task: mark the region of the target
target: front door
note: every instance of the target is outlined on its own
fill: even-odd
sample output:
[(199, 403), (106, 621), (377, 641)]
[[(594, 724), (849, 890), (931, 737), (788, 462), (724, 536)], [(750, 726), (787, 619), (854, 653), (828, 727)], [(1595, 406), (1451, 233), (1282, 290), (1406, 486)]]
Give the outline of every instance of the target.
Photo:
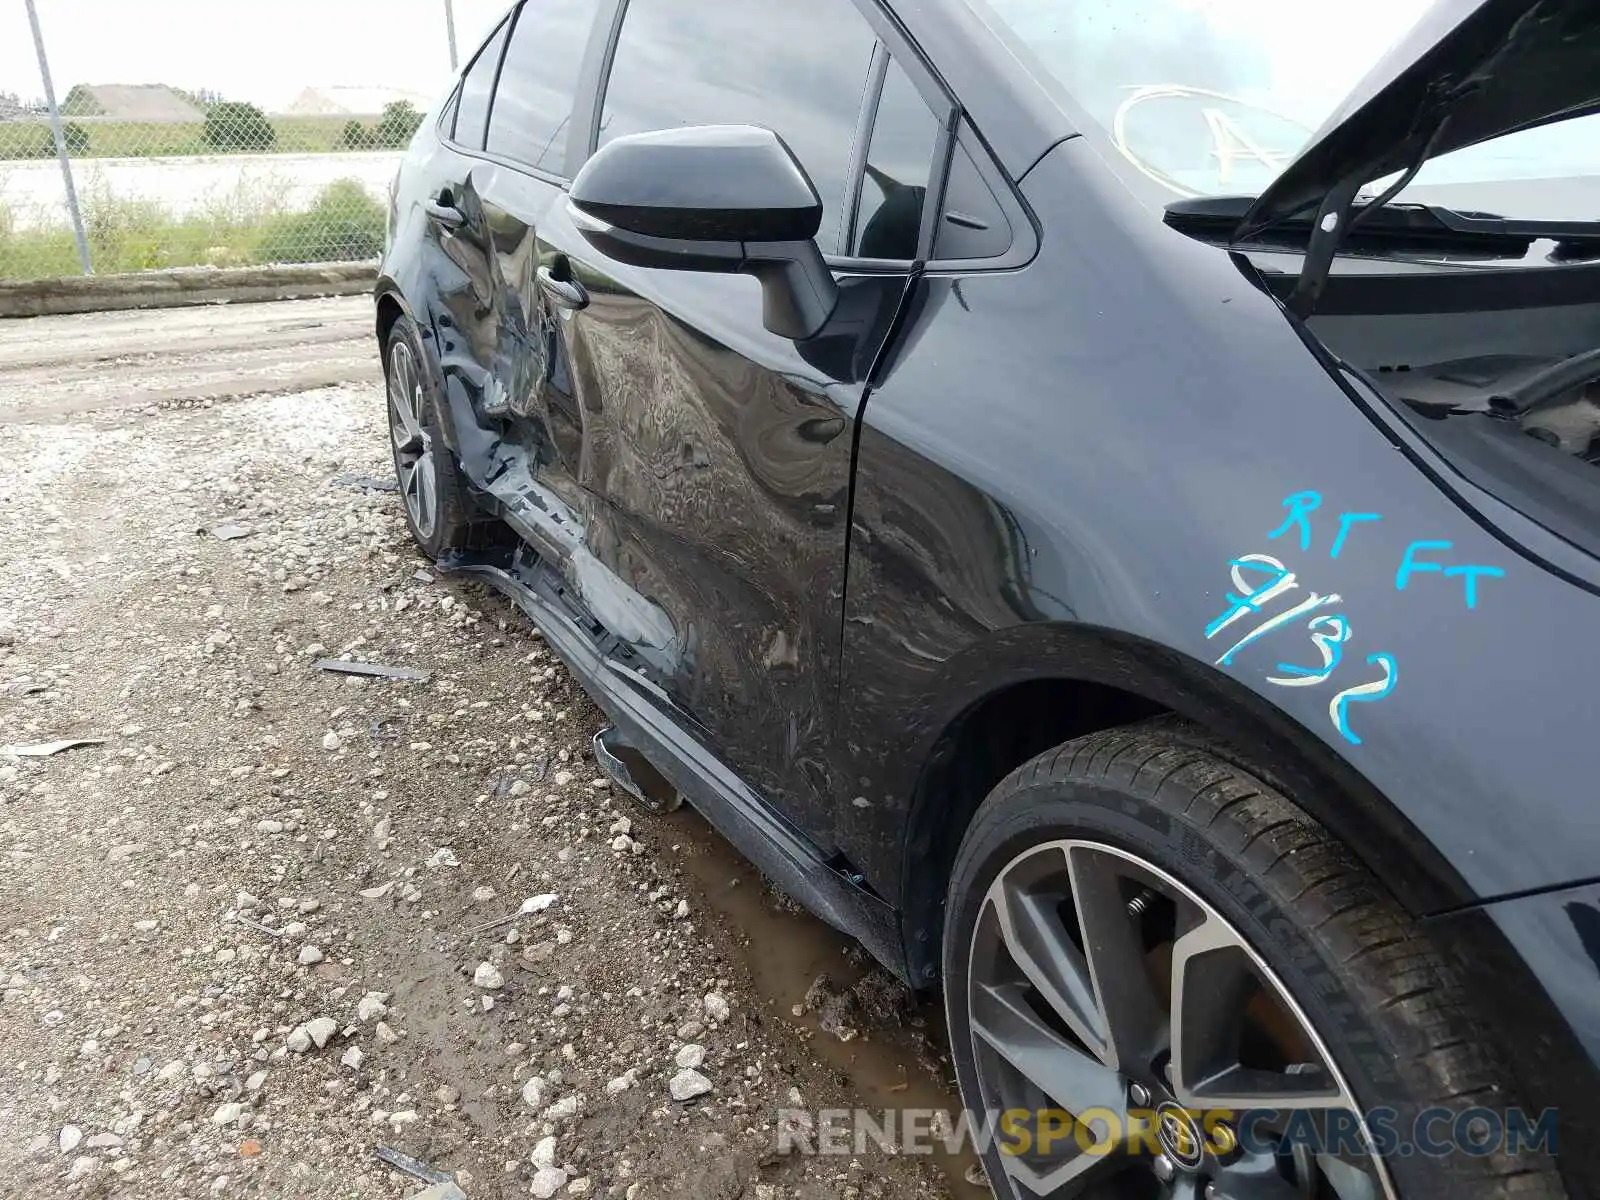
[[(763, 328), (760, 286), (751, 278), (641, 269), (613, 262), (587, 245), (560, 206), (545, 216), (540, 240), (586, 294), (586, 305), (561, 323), (583, 425), (579, 481), (588, 494), (586, 545), (607, 574), (661, 615), (646, 660), (655, 690), (726, 764), (827, 850), (832, 844), (835, 805), (851, 796), (851, 781), (828, 777), (838, 674), (853, 432), (871, 352), (837, 355), (782, 339)], [(760, 5), (699, 0), (631, 0), (623, 18), (598, 124), (598, 143), (630, 133), (684, 125), (748, 123), (777, 130), (805, 166), (825, 204), (820, 244), (830, 256), (850, 251), (858, 134), (865, 100), (875, 98), (883, 57), (873, 30), (849, 0), (765, 0)], [(879, 263), (875, 272), (840, 279), (881, 341), (905, 290), (910, 267)]]

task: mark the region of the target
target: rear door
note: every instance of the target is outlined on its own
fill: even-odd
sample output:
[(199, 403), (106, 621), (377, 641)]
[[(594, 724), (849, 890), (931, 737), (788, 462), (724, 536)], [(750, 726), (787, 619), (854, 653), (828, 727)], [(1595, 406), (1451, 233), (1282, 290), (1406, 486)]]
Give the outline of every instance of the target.
[(443, 146), (428, 168), (429, 192), (424, 198), (433, 285), (424, 291), (429, 328), (437, 332), (441, 363), (448, 392), (476, 397), (486, 388), (498, 342), (504, 296), (496, 287), (487, 225), (471, 181), (472, 171), (480, 165), (497, 75), (512, 23), (509, 15), (487, 40), (467, 68), (455, 96), (442, 115), (438, 132)]
[(550, 264), (543, 256), (538, 231), (545, 214), (560, 207), (571, 166), (574, 116), (582, 69), (603, 0), (526, 0), (517, 10), (497, 79), (482, 156), (470, 173), (469, 188), (475, 219), (481, 215), (500, 316), (487, 390), (479, 399), (479, 420), (503, 432), (503, 440), (480, 466), (484, 486), (503, 503), (525, 531), (538, 533), (539, 548), (563, 564), (582, 541), (582, 506), (574, 478), (580, 426), (574, 403), (565, 349), (555, 330), (563, 309), (553, 306)]
[(832, 846), (836, 804), (849, 801), (851, 781), (829, 777), (838, 679), (853, 426), (874, 360), (897, 313), (917, 258), (922, 200), (943, 126), (930, 112), (918, 190), (873, 226), (881, 261), (862, 261), (856, 201), (868, 119), (889, 63), (876, 29), (849, 0), (630, 0), (622, 15), (592, 121), (598, 145), (628, 133), (694, 124), (749, 123), (778, 131), (808, 171), (826, 206), (819, 242), (836, 268), (852, 319), (801, 346), (763, 327), (760, 287), (752, 278), (637, 269), (606, 259), (579, 236), (562, 207), (549, 213), (541, 232), (548, 257), (583, 288), (587, 302), (561, 323), (583, 425), (578, 478), (589, 497), (586, 546), (605, 573), (664, 618), (636, 657), (652, 691), (732, 769), (826, 849)]

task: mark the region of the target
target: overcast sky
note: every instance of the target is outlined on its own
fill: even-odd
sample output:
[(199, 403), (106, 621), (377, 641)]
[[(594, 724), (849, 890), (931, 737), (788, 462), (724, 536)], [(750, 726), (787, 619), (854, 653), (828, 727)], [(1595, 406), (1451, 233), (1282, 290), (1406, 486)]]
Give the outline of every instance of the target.
[[(308, 85), (389, 86), (431, 95), (442, 90), (450, 76), (443, 0), (36, 0), (58, 99), (77, 83), (166, 83), (186, 89), (208, 88), (270, 108), (281, 107)], [(0, 0), (0, 92), (15, 92), (27, 99), (43, 95), (23, 0)], [(511, 0), (454, 0), (461, 56), (467, 57)]]

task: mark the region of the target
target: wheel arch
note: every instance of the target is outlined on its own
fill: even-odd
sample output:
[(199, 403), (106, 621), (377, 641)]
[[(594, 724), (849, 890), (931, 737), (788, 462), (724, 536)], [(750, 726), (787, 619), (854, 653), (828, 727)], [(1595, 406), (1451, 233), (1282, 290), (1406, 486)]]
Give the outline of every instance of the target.
[(1414, 914), (1425, 915), (1471, 903), (1476, 899), (1455, 870), (1397, 806), (1303, 726), (1226, 675), (1163, 646), (1110, 629), (1052, 623), (1004, 630), (963, 651), (941, 674), (954, 684), (945, 717), (910, 759), (917, 766), (903, 843), (900, 901), (910, 978), (926, 985), (937, 977), (945, 890), (957, 848), (978, 806), (1000, 780), (1031, 757), (1062, 742), (1163, 714), (1181, 716), (1218, 743), (1217, 752), (1289, 796), (1341, 840)]

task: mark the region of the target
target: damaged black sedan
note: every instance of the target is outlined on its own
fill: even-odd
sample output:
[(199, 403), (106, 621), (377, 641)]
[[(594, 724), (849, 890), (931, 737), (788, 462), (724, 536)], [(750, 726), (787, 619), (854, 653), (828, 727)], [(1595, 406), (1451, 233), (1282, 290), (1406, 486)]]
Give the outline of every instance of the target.
[(442, 568), (488, 580), (524, 609), (611, 719), (595, 755), (641, 801), (681, 793), (773, 879), (919, 989), (942, 992), (968, 1123), (999, 1195), (1237, 1200), (1600, 1196), (1592, 1096), (1600, 1082), (1600, 813), (1593, 784), (1600, 550), (1600, 8), (1587, 0), (1364, 0), (1318, 9), (1250, 0), (527, 0), (514, 6), (419, 132), (396, 180), (377, 305), (395, 463), (415, 540)]

